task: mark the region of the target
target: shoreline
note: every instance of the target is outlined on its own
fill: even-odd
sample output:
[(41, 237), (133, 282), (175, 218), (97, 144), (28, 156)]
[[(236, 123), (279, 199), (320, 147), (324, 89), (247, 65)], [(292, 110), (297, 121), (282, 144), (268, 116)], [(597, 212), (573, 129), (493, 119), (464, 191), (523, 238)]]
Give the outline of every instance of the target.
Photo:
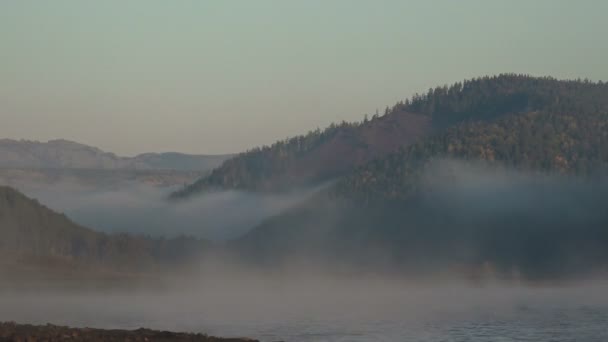
[(76, 328), (49, 324), (43, 325), (20, 324), (13, 322), (0, 322), (0, 341), (83, 341), (181, 341), (214, 342), (260, 342), (257, 340), (243, 337), (239, 338), (227, 338), (211, 336), (200, 333), (194, 333), (163, 331), (141, 328), (135, 330), (84, 328)]

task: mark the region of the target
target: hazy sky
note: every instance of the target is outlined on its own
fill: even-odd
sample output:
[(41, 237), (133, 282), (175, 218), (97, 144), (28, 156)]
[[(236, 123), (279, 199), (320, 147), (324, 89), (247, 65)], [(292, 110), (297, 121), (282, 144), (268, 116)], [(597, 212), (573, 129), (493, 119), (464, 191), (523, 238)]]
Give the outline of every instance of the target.
[(1, 0), (0, 5), (0, 137), (42, 140), (64, 137), (125, 155), (147, 151), (178, 151), (198, 153), (234, 152), (327, 125), (332, 121), (355, 120), (431, 86), (482, 75), (513, 72), (608, 81), (608, 0), (463, 0), (430, 1), (380, 0), (232, 1), (143, 0), (63, 1)]

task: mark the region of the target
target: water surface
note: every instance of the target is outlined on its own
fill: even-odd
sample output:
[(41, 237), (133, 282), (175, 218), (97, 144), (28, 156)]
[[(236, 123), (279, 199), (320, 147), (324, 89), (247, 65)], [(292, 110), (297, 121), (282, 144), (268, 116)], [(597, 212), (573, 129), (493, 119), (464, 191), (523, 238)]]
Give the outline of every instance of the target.
[(493, 287), (439, 286), (430, 288), (408, 287), (378, 283), (355, 286), (340, 282), (305, 283), (300, 285), (258, 282), (245, 289), (241, 286), (197, 285), (187, 289), (99, 291), (36, 292), (5, 291), (0, 294), (0, 320), (12, 320), (22, 323), (44, 324), (48, 322), (61, 325), (135, 329), (141, 327), (182, 331), (201, 332), (223, 336), (245, 336), (267, 341), (522, 341), (608, 341), (608, 304), (603, 285), (593, 285), (546, 288), (516, 287)]

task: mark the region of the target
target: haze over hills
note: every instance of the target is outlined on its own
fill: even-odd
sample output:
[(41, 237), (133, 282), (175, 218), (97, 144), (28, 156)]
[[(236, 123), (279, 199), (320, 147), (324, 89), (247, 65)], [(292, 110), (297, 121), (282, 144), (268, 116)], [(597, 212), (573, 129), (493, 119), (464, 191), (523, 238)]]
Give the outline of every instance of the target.
[(134, 157), (121, 157), (94, 147), (62, 139), (45, 142), (22, 140), (0, 139), (0, 185), (8, 185), (19, 189), (30, 195), (38, 195), (40, 191), (46, 191), (51, 187), (55, 188), (59, 187), (67, 191), (102, 191), (138, 185), (144, 186), (161, 187), (181, 186), (192, 182), (213, 168), (219, 166), (229, 155), (193, 155), (174, 152), (141, 154)]
[[(184, 184), (190, 182), (221, 163), (227, 156), (191, 155), (173, 152), (140, 154), (134, 157), (121, 157), (94, 147), (62, 139), (43, 142), (21, 140), (1, 139), (0, 144), (0, 184), (15, 187), (32, 195), (48, 200), (50, 205), (70, 213), (76, 201), (84, 204), (87, 197), (103, 196), (119, 189), (167, 187)], [(9, 187), (0, 186), (0, 251), (3, 267), (43, 269), (51, 272), (89, 268), (91, 272), (132, 272), (149, 271), (176, 260), (185, 261), (188, 253), (197, 254), (202, 252), (205, 242), (189, 238), (157, 239), (123, 234), (115, 235), (97, 232), (76, 223), (63, 214), (57, 213)], [(94, 209), (78, 207), (79, 211)], [(157, 194), (152, 190), (147, 192)]]
[(608, 220), (601, 204), (608, 198), (605, 176), (608, 169), (608, 84), (511, 75), (477, 79), (448, 87), (439, 87), (396, 106), (428, 116), (435, 128), (435, 133), (360, 166), (306, 202), (266, 221), (234, 243), (238, 251), (245, 254), (244, 259), (276, 264), (289, 259), (318, 259), (318, 264), (342, 263), (357, 267), (368, 264), (370, 269), (394, 268), (419, 272), (456, 270), (474, 274), (485, 268), (504, 277), (540, 278), (607, 271)]
[[(475, 79), (434, 89), (398, 104), (384, 114), (355, 124), (341, 124), (244, 153), (230, 159), (194, 184), (173, 195), (181, 198), (202, 195), (199, 199), (158, 204), (154, 202), (153, 213), (143, 210), (142, 222), (165, 222), (157, 215), (175, 217), (178, 225), (192, 210), (206, 217), (193, 216), (192, 228), (203, 229), (200, 222), (230, 226), (221, 220), (207, 218), (220, 216), (245, 218), (239, 222), (240, 236), (213, 249), (248, 265), (289, 268), (292, 262), (304, 261), (311, 264), (361, 271), (411, 273), (450, 272), (473, 277), (488, 273), (511, 279), (552, 279), (608, 271), (608, 218), (602, 205), (608, 197), (608, 184), (605, 180), (608, 160), (608, 85), (601, 82), (568, 81), (509, 74)], [(101, 207), (110, 198), (123, 211), (125, 205), (112, 195), (93, 201)], [(243, 229), (241, 221), (249, 222), (249, 229)], [(225, 210), (216, 210), (218, 200)], [(130, 206), (131, 198), (120, 200)], [(162, 205), (170, 206), (169, 216)]]
[(608, 341), (608, 43), (608, 1), (482, 1), (348, 1), (184, 1), (114, 0), (0, 1), (0, 340), (213, 340), (222, 335), (235, 342), (248, 340), (301, 342), (438, 341), (496, 342), (501, 341)]
[(64, 215), (55, 212), (9, 187), (0, 186), (0, 270), (30, 270), (49, 274), (76, 271), (91, 274), (98, 272), (124, 272), (128, 273), (149, 272), (168, 265), (176, 267), (201, 254), (207, 244), (203, 241), (189, 238), (163, 239), (153, 239), (141, 236), (133, 236), (125, 234), (113, 235), (97, 232), (74, 223)]
[(472, 279), (487, 277), (513, 281), (567, 279), (608, 274), (608, 217), (603, 205), (608, 197), (607, 182), (538, 173), (526, 173), (491, 165), (448, 160), (436, 160), (424, 166), (423, 176), (412, 182), (407, 196), (359, 201), (358, 197), (321, 193), (316, 197), (267, 220), (240, 238), (232, 241), (233, 251), (253, 266), (287, 268), (302, 261), (334, 271), (422, 275), (448, 274)]

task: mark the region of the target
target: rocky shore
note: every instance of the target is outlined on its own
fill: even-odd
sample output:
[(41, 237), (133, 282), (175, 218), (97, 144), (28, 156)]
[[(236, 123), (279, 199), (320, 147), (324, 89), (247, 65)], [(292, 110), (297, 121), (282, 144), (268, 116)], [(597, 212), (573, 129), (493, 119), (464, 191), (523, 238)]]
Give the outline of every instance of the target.
[(141, 341), (186, 341), (209, 342), (253, 342), (257, 340), (242, 338), (223, 338), (208, 336), (204, 334), (184, 333), (164, 331), (159, 331), (141, 328), (136, 330), (110, 330), (87, 328), (73, 328), (62, 326), (57, 326), (48, 324), (39, 326), (26, 324), (19, 324), (12, 322), (0, 323), (0, 341), (17, 341), (21, 342), (40, 341), (46, 341), (50, 342), (59, 341), (130, 341), (134, 342)]

